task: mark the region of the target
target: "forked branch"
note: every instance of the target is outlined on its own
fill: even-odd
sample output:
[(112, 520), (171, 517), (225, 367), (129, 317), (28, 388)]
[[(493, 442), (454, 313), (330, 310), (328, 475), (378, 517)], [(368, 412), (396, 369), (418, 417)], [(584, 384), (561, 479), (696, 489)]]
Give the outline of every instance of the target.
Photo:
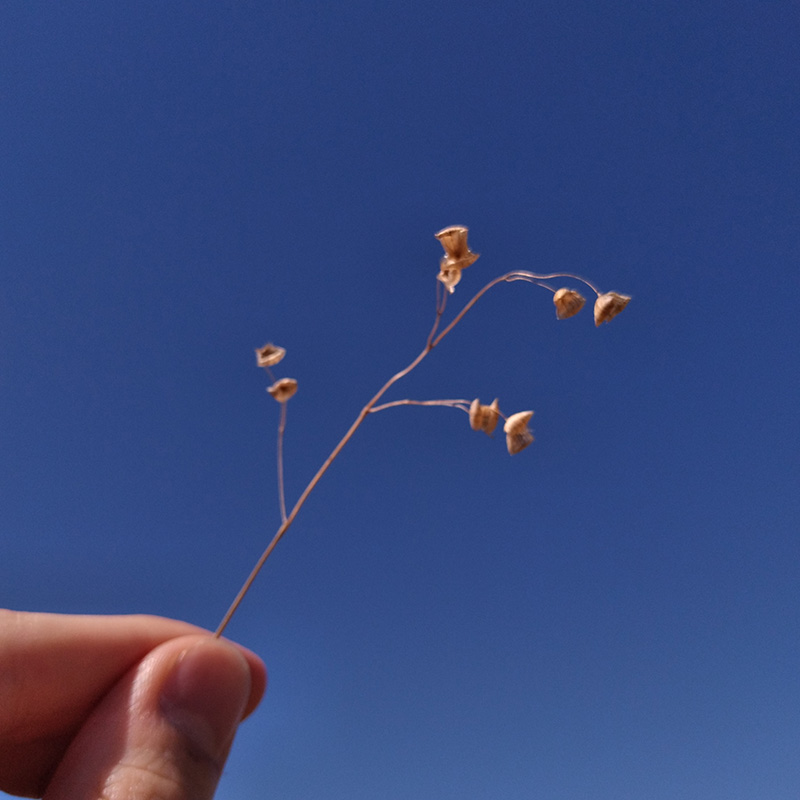
[[(267, 391), (281, 404), (278, 444), (279, 495), (282, 523), (258, 560), (228, 609), (214, 634), (216, 638), (222, 634), (269, 556), (288, 529), (322, 477), (370, 413), (401, 405), (435, 405), (455, 407), (468, 412), (473, 429), (492, 433), (500, 416), (505, 419), (504, 430), (509, 454), (518, 453), (534, 440), (528, 426), (533, 411), (518, 412), (506, 418), (499, 410), (496, 399), (491, 405), (483, 405), (477, 400), (439, 400), (427, 401), (399, 400), (377, 405), (392, 386), (415, 369), (426, 357), (458, 324), (483, 296), (497, 284), (521, 280), (538, 285), (553, 292), (557, 316), (561, 320), (579, 312), (584, 303), (583, 296), (571, 289), (554, 289), (544, 281), (565, 277), (580, 281), (597, 294), (594, 312), (596, 326), (608, 321), (626, 306), (631, 298), (612, 292), (603, 294), (589, 281), (569, 273), (552, 273), (543, 275), (521, 270), (509, 272), (491, 281), (475, 294), (441, 332), (437, 333), (446, 305), (447, 299), (461, 279), (461, 273), (479, 257), (467, 247), (467, 228), (455, 226), (440, 231), (436, 236), (445, 248), (445, 254), (440, 263), (437, 288), (436, 315), (424, 348), (406, 367), (392, 376), (369, 400), (305, 488), (290, 512), (286, 514), (283, 484), (283, 436), (286, 419), (286, 403), (297, 389), (296, 380), (285, 378), (273, 383)], [(286, 351), (269, 343), (256, 351), (258, 365), (268, 369), (283, 358)]]

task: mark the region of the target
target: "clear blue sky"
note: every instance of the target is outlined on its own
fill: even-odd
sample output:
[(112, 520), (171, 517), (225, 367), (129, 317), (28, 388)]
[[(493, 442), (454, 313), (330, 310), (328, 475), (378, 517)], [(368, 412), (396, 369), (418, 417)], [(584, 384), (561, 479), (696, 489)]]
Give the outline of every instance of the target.
[(0, 23), (0, 605), (19, 609), (172, 615), (213, 629), (279, 521), (274, 459), (277, 412), (252, 350), (270, 339), (289, 351), (276, 373), (298, 379), (286, 436), (287, 492), (291, 503), (372, 393), (421, 349), (432, 320), (440, 227), (465, 223), (480, 260), (465, 273), (449, 312), (491, 278), (511, 269), (574, 271), (635, 298), (618, 320), (595, 330), (590, 311), (558, 323), (548, 293), (519, 283), (496, 288), (391, 398), (498, 397), (505, 412), (534, 408), (535, 445), (513, 458), (451, 409), (398, 408), (369, 418), (276, 550), (228, 633), (265, 657), (271, 681), (263, 706), (241, 729), (218, 798), (442, 800), (728, 800), (800, 796), (800, 493), (798, 344), (800, 299), (800, 12), (793, 2), (303, 2), (3, 0)]

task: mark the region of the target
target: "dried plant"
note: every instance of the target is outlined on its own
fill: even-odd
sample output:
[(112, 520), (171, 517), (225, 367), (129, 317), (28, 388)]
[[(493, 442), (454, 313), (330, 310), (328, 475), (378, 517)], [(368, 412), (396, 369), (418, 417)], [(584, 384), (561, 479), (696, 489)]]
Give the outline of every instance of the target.
[(267, 388), (267, 392), (277, 401), (282, 404), (286, 403), (296, 392), (298, 388), (297, 381), (291, 378), (282, 378)]
[(535, 440), (528, 426), (528, 424), (534, 413), (533, 411), (524, 411), (515, 413), (508, 418), (504, 425), (504, 431), (506, 435), (507, 448), (510, 455), (514, 455), (520, 452)]
[(556, 310), (557, 318), (560, 320), (566, 319), (575, 315), (582, 309), (585, 303), (585, 298), (576, 291), (571, 289), (561, 288), (555, 292), (553, 299)]
[(567, 273), (537, 274), (522, 270), (508, 272), (492, 280), (475, 294), (443, 329), (439, 330), (449, 296), (453, 294), (462, 277), (462, 271), (473, 264), (480, 256), (470, 250), (467, 243), (468, 229), (463, 226), (450, 226), (434, 234), (446, 251), (439, 264), (438, 282), (447, 290), (442, 291), (437, 283), (435, 319), (423, 349), (410, 364), (387, 380), (361, 410), (353, 423), (307, 485), (288, 514), (286, 510), (283, 473), (283, 440), (286, 423), (287, 402), (297, 391), (297, 381), (290, 378), (275, 379), (271, 369), (287, 355), (285, 349), (269, 343), (256, 350), (257, 366), (265, 369), (272, 382), (267, 391), (281, 406), (277, 445), (278, 490), (281, 513), (281, 524), (239, 591), (215, 632), (215, 636), (221, 635), (259, 572), (279, 541), (289, 528), (316, 485), (368, 415), (391, 408), (406, 405), (451, 407), (467, 413), (471, 429), (492, 435), (499, 419), (503, 418), (508, 453), (514, 456), (533, 443), (534, 437), (528, 425), (534, 413), (530, 410), (517, 412), (507, 416), (501, 412), (497, 398), (489, 405), (482, 405), (479, 399), (470, 400), (462, 399), (424, 400), (402, 399), (378, 404), (390, 388), (416, 368), (422, 361), (457, 325), (482, 296), (495, 286), (506, 282), (522, 281), (540, 286), (552, 292), (557, 318), (561, 320), (576, 316), (584, 306), (585, 300), (576, 290), (565, 288), (555, 289), (546, 282), (557, 278), (567, 278), (581, 282), (595, 293), (594, 318), (596, 326), (609, 321), (626, 307), (631, 298), (616, 292), (601, 293), (594, 285), (579, 276)]
[(473, 430), (483, 430), (487, 435), (491, 436), (496, 427), (500, 413), (497, 398), (493, 401), (491, 405), (482, 405), (477, 397), (470, 405), (469, 410), (469, 418), (470, 424)]
[(286, 353), (285, 349), (274, 345), (269, 342), (261, 348), (256, 349), (257, 366), (261, 367), (268, 368), (277, 364), (285, 357)]
[(629, 296), (619, 294), (615, 292), (609, 292), (604, 294), (599, 295), (595, 303), (594, 312), (595, 325), (599, 327), (603, 323), (608, 322), (625, 308), (631, 299)]

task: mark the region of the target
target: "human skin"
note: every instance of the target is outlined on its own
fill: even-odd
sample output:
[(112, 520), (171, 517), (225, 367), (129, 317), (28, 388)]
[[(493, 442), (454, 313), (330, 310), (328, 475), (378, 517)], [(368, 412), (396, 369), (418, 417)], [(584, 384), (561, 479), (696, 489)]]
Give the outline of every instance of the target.
[(49, 800), (135, 800), (158, 797), (162, 800), (200, 800), (212, 798), (238, 724), (258, 706), (266, 686), (266, 672), (262, 661), (247, 649), (183, 622), (151, 616), (74, 616), (0, 610), (0, 789), (9, 793)]

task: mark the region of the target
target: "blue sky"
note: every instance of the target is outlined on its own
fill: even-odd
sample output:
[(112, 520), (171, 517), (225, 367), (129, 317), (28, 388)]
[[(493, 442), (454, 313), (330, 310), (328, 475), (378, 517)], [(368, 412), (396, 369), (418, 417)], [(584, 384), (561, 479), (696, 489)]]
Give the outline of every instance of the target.
[(488, 280), (511, 269), (576, 272), (635, 298), (620, 318), (596, 330), (589, 311), (557, 323), (548, 292), (518, 283), (494, 289), (391, 398), (498, 397), (505, 412), (534, 408), (535, 445), (510, 459), (502, 438), (470, 432), (464, 413), (446, 409), (395, 408), (368, 418), (282, 541), (227, 631), (266, 659), (271, 681), (263, 706), (241, 729), (218, 798), (525, 798), (615, 800), (796, 798), (800, 789), (800, 527), (798, 381), (800, 218), (798, 10), (791, 2), (558, 2), (454, 3), (102, 2), (5, 0), (0, 15), (0, 449), (0, 605), (23, 610), (172, 615), (213, 629), (279, 521), (274, 459), (277, 412), (252, 349), (272, 340), (289, 350), (276, 372), (299, 380), (286, 435), (286, 485), (290, 505), (371, 394), (421, 350), (433, 318), (440, 227), (465, 223), (480, 260), (467, 270), (447, 310), (452, 313)]

